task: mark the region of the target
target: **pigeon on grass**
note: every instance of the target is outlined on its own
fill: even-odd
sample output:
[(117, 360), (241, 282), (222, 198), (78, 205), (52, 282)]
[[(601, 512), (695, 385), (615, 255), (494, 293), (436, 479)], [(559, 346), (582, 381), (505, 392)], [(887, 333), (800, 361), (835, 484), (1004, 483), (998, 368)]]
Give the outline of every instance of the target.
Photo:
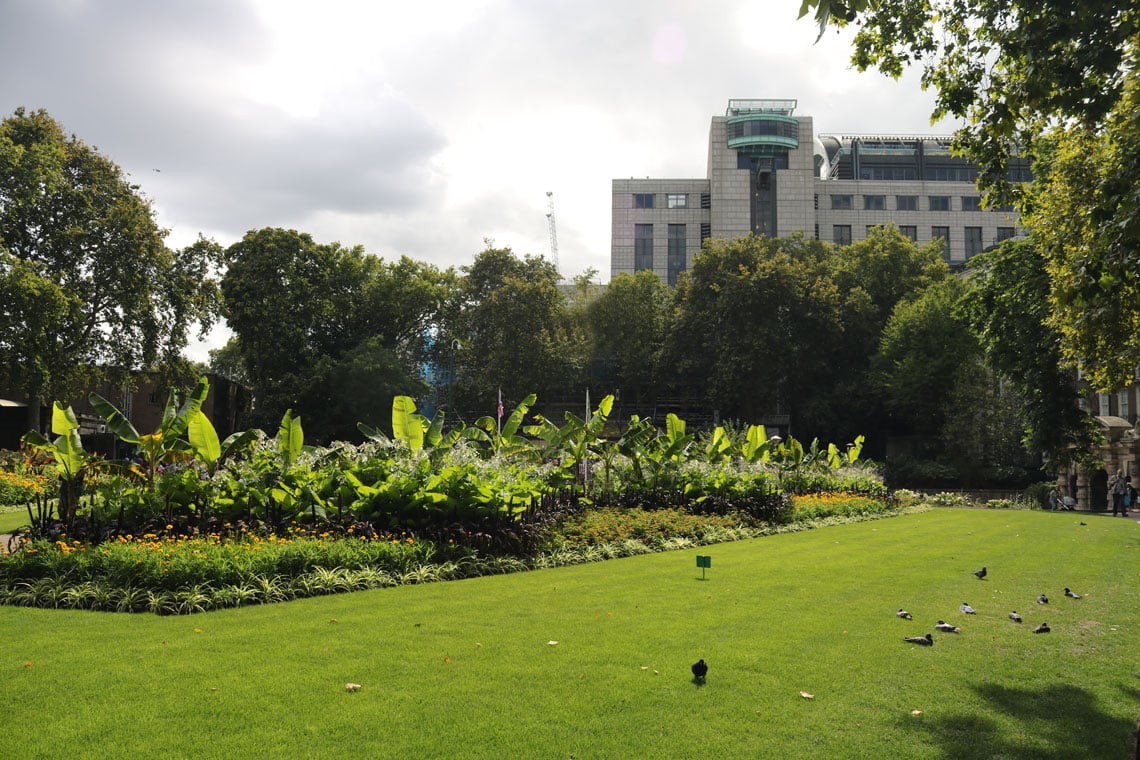
[(938, 631), (950, 633), (959, 633), (962, 631), (959, 627), (946, 623), (942, 620), (938, 620), (935, 627)]
[(973, 574), (979, 579), (984, 579), (987, 574), (987, 569), (984, 565), (980, 570), (974, 571)]
[(708, 670), (708, 666), (703, 659), (703, 658), (692, 664), (691, 669), (694, 678), (700, 681), (704, 681)]
[(1064, 595), (1069, 598), (1078, 599), (1082, 598), (1082, 595), (1076, 593), (1072, 591), (1067, 587), (1064, 590)]
[(900, 618), (909, 620), (913, 619), (912, 615), (904, 609), (900, 608), (896, 614), (896, 616)]
[(932, 646), (934, 642), (931, 634), (927, 633), (925, 636), (911, 637), (905, 637), (904, 642), (925, 646)]
[(1011, 611), (1009, 614), (1009, 618), (1014, 622), (1019, 624), (1023, 622), (1022, 617), (1015, 611)]
[(1051, 630), (1046, 622), (1043, 622), (1032, 631), (1036, 634), (1049, 633)]
[(976, 610), (970, 606), (967, 602), (963, 602), (960, 606), (960, 611), (965, 614), (976, 614)]
[(1044, 594), (1042, 594), (1037, 597), (1037, 604), (1048, 604), (1049, 602), (1048, 597)]

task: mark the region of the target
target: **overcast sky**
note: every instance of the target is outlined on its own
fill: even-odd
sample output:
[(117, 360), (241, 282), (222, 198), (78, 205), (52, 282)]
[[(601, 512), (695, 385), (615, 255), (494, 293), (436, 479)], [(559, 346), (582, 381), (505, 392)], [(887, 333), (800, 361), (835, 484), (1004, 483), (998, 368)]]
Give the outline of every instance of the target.
[(561, 272), (571, 277), (593, 266), (605, 281), (609, 274), (611, 180), (617, 176), (704, 177), (709, 120), (733, 98), (797, 98), (797, 114), (813, 116), (816, 133), (949, 133), (949, 126), (929, 124), (933, 96), (921, 91), (913, 74), (900, 82), (850, 69), (850, 34), (829, 30), (818, 43), (811, 19), (796, 20), (800, 0), (435, 0), (431, 2), (371, 0), (0, 0), (0, 115), (9, 116), (17, 107), (44, 108), (65, 127), (118, 163), (152, 200), (172, 247), (188, 245), (201, 233), (229, 246), (249, 230), (272, 226), (308, 231), (317, 241), (357, 244), (389, 261), (402, 255), (444, 266), (468, 264), (489, 238), (520, 253), (549, 254), (547, 192), (553, 192)]

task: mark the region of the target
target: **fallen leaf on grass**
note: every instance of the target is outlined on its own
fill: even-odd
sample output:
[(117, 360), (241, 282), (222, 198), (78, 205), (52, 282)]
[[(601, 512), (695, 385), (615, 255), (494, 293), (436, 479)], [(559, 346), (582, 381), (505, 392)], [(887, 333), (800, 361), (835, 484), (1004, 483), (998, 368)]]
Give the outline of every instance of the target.
[(345, 683), (345, 690), (348, 692), (355, 692), (362, 688), (361, 684), (353, 683)]
[(202, 633), (203, 631), (203, 629), (199, 628), (195, 628), (194, 631), (196, 633)]
[(920, 715), (924, 712), (916, 709), (911, 711), (911, 715), (916, 716)]
[(339, 622), (338, 619), (334, 618), (330, 618), (329, 622), (334, 624)]
[(482, 644), (478, 642), (476, 642), (475, 645), (475, 647), (482, 647)]
[(649, 670), (649, 667), (647, 666), (641, 666), (640, 670), (641, 669), (643, 671)]
[(549, 646), (554, 646), (558, 645), (559, 641), (556, 641), (552, 640), (547, 642), (548, 647)]
[(807, 699), (809, 700), (814, 699), (814, 695), (809, 693), (805, 691), (800, 691), (799, 693), (802, 698)]
[(27, 668), (33, 667), (33, 663), (31, 662), (25, 662), (24, 666)]
[(449, 656), (445, 656), (442, 661), (446, 664), (451, 662), (451, 658)]

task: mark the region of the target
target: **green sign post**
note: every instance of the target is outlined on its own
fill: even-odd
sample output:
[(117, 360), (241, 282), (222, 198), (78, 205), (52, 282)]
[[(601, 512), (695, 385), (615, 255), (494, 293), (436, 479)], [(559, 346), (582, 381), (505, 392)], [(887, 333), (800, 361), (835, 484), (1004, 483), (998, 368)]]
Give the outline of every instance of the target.
[(702, 569), (702, 580), (706, 580), (705, 574), (707, 569), (711, 568), (711, 556), (705, 555), (696, 555), (696, 566)]

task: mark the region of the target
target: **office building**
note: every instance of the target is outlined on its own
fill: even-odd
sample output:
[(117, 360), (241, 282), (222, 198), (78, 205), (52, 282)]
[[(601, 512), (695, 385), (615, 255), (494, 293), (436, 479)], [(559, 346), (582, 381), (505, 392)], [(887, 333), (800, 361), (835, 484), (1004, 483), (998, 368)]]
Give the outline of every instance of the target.
[[(688, 268), (706, 238), (730, 239), (752, 233), (781, 238), (796, 232), (842, 246), (864, 239), (874, 226), (892, 224), (920, 245), (939, 237), (946, 241), (944, 256), (953, 268), (962, 266), (970, 257), (1018, 232), (1016, 212), (1011, 209), (982, 210), (975, 165), (950, 153), (950, 137), (815, 134), (812, 117), (795, 115), (796, 100), (730, 100), (725, 114), (711, 119), (706, 179), (613, 179), (611, 274), (652, 269), (671, 285)], [(1029, 179), (1028, 161), (1014, 157), (1009, 168), (1015, 182)]]

